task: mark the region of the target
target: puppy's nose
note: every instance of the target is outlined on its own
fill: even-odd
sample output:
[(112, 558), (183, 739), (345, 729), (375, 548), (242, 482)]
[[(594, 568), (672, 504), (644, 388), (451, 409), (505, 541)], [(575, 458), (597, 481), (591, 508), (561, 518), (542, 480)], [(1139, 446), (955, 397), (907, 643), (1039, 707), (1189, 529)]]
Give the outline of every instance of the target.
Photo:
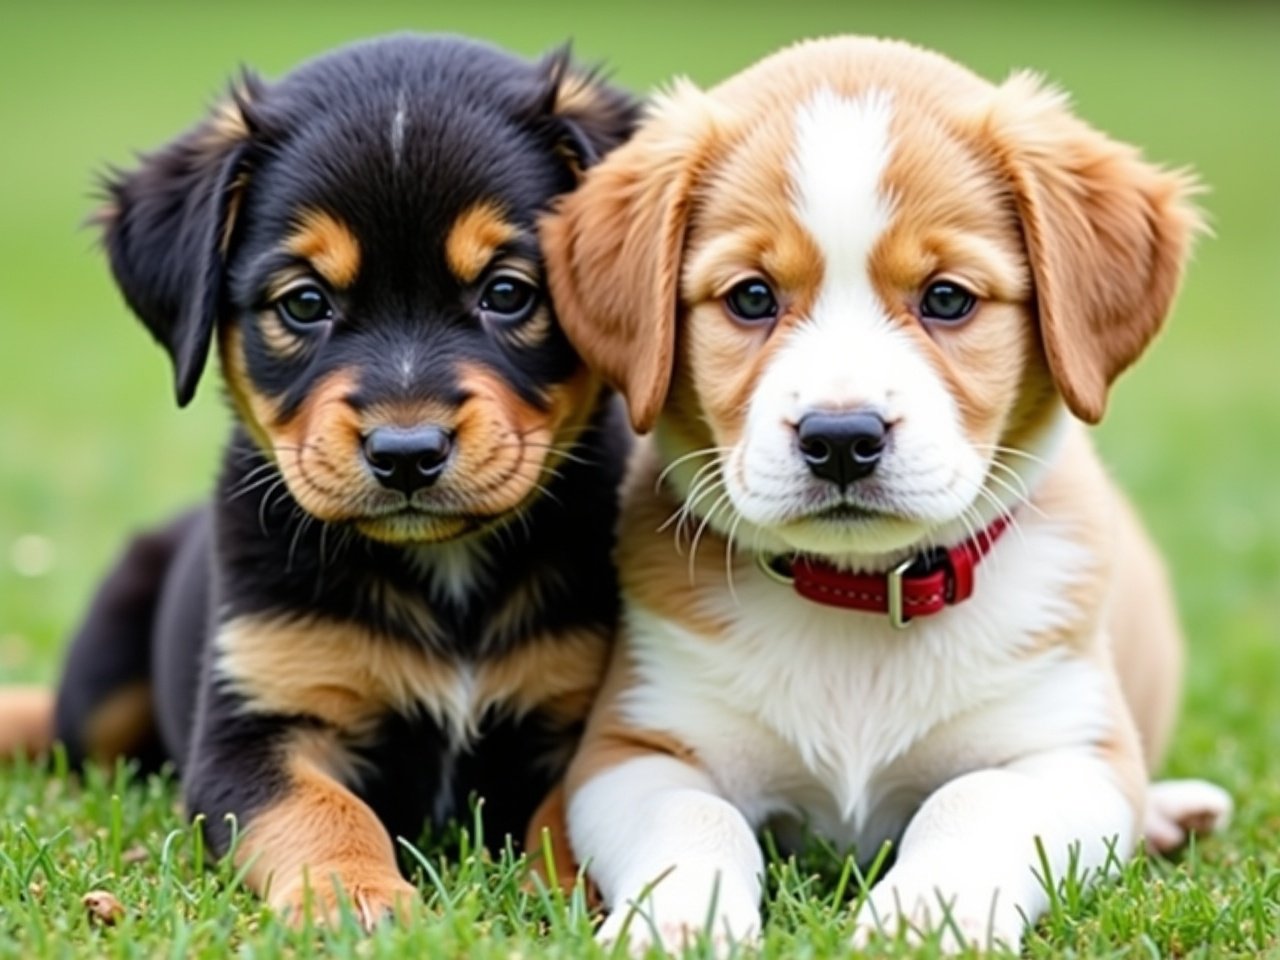
[(372, 473), (382, 486), (408, 495), (434, 484), (444, 471), (452, 449), (452, 438), (449, 431), (439, 426), (432, 425), (412, 428), (380, 427), (369, 433), (363, 444), (363, 453)]
[(842, 487), (871, 474), (876, 468), (885, 448), (888, 426), (877, 413), (864, 411), (844, 413), (813, 412), (802, 417), (797, 426), (801, 454), (813, 475)]

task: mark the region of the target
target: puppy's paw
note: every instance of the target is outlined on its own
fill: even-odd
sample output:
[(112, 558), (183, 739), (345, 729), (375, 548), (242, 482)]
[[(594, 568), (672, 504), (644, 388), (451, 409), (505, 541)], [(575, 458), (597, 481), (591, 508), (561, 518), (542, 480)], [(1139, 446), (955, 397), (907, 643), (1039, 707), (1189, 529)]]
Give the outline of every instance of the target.
[(708, 911), (692, 909), (705, 900), (699, 896), (650, 898), (640, 907), (621, 906), (611, 912), (597, 934), (597, 941), (608, 946), (625, 938), (629, 955), (635, 957), (644, 956), (654, 945), (669, 953), (676, 953), (698, 941), (704, 934), (716, 957), (728, 957), (733, 944), (750, 945), (759, 940), (761, 916), (751, 897), (739, 898), (732, 903), (719, 902), (708, 927)]
[(419, 891), (400, 876), (376, 876), (354, 877), (331, 873), (325, 879), (308, 881), (299, 880), (269, 897), (271, 906), (282, 913), (288, 923), (295, 928), (303, 928), (309, 923), (322, 926), (338, 926), (345, 909), (350, 910), (356, 921), (364, 931), (369, 932), (385, 921), (405, 922), (420, 902)]
[(1205, 780), (1163, 780), (1150, 785), (1148, 791), (1144, 829), (1145, 843), (1149, 851), (1167, 855), (1183, 847), (1191, 835), (1202, 835), (1219, 831), (1228, 825), (1233, 811), (1233, 802), (1229, 794), (1220, 787)]
[(1001, 909), (998, 896), (991, 889), (943, 893), (934, 887), (905, 878), (895, 881), (891, 876), (872, 890), (857, 916), (853, 941), (857, 949), (865, 949), (875, 937), (901, 938), (908, 944), (916, 945), (936, 939), (939, 949), (946, 954), (958, 954), (973, 948), (981, 950), (1000, 949), (1019, 951), (1024, 927), (1021, 915), (1015, 910)]

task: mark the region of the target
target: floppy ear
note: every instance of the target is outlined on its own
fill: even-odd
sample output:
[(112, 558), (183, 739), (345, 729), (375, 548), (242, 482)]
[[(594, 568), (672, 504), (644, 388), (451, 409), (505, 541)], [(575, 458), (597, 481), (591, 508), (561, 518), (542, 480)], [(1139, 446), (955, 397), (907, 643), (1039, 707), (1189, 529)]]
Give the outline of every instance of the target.
[(552, 119), (557, 146), (578, 176), (625, 140), (633, 133), (641, 109), (639, 101), (625, 91), (607, 83), (599, 69), (583, 69), (572, 62), (570, 49), (567, 45), (544, 58), (541, 65), (547, 85), (541, 112)]
[(992, 133), (1000, 142), (1022, 223), (1035, 287), (1042, 340), (1053, 377), (1071, 412), (1092, 424), (1102, 418), (1110, 385), (1144, 350), (1162, 326), (1175, 296), (1193, 237), (1204, 225), (1190, 199), (1199, 189), (1190, 174), (1163, 169), (1143, 161), (1137, 149), (1110, 139), (1070, 114), (1066, 97), (1028, 73), (1016, 74), (998, 90)]
[(101, 227), (111, 269), (127, 303), (170, 356), (175, 370), (175, 391), (178, 404), (184, 407), (192, 398), (206, 362), (222, 296), (225, 258), (232, 234), (239, 197), (247, 181), (246, 161), (252, 133), (247, 107), (260, 91), (260, 82), (246, 74), (241, 86), (203, 121), (161, 149), (143, 156), (139, 168), (130, 172), (112, 171), (104, 181), (108, 204), (94, 219)]
[(635, 136), (587, 173), (578, 189), (562, 198), (556, 210), (542, 220), (541, 233), (552, 296), (563, 329), (585, 361), (626, 397), (633, 427), (642, 433), (651, 429), (666, 398), (674, 363), (681, 259), (693, 192), (705, 165), (715, 123), (707, 96), (688, 83), (656, 102), (651, 117)]

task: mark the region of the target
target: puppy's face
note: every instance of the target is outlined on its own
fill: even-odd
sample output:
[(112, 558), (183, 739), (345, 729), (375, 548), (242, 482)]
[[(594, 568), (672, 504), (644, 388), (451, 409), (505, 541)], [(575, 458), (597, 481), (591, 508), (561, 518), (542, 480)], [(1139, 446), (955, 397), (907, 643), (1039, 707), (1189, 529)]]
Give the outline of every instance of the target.
[[(638, 140), (605, 166), (546, 228), (556, 253), (553, 279), (582, 313), (569, 312), (569, 328), (588, 356), (628, 392), (640, 424), (660, 410), (659, 441), (678, 493), (695, 514), (766, 549), (857, 558), (966, 535), (1021, 498), (1067, 401), (1079, 415), (1096, 420), (1109, 382), (1151, 337), (1171, 298), (1194, 215), (1178, 201), (1186, 183), (1146, 165), (1068, 116), (1055, 96), (1036, 91), (1024, 77), (997, 89), (935, 55), (897, 44), (849, 39), (813, 44), (778, 55), (709, 94), (685, 88), (670, 98)], [(648, 225), (662, 240), (651, 282), (670, 285), (670, 344), (639, 377), (610, 361), (622, 325), (620, 303), (581, 291), (599, 265), (587, 261), (596, 189), (630, 161), (658, 171), (672, 223)], [(662, 316), (662, 292), (646, 305)]]
[[(682, 423), (706, 422), (706, 441), (722, 450), (724, 488), (736, 513), (796, 549), (821, 553), (845, 551), (852, 538), (869, 550), (896, 548), (973, 511), (1003, 437), (1043, 413), (1052, 383), (1039, 358), (1028, 300), (1032, 284), (1014, 209), (993, 166), (925, 113), (896, 105), (892, 90), (879, 86), (846, 94), (822, 85), (798, 99), (794, 109), (755, 128), (729, 149), (711, 176), (686, 241), (681, 297), (687, 305), (681, 367), (701, 416), (689, 418), (687, 406), (673, 412)], [(783, 157), (767, 157), (768, 143), (786, 144)], [(1010, 423), (1023, 400), (1022, 423)]]
[[(562, 57), (537, 67), (463, 41), (401, 38), (348, 48), (304, 66), (275, 86), (252, 85), (201, 130), (188, 152), (206, 151), (220, 178), (212, 203), (219, 288), (212, 318), (229, 393), (247, 430), (277, 466), (297, 504), (320, 520), (350, 523), (377, 540), (422, 542), (453, 538), (517, 509), (537, 492), (590, 413), (597, 388), (560, 331), (546, 293), (535, 219), (556, 195), (573, 187), (579, 170), (626, 134), (632, 107), (620, 95), (570, 74)], [(108, 244), (126, 295), (155, 281), (136, 277), (141, 244), (130, 242), (157, 187), (155, 162), (115, 188), (119, 209), (108, 223)], [(176, 338), (180, 393), (183, 387), (181, 336)]]

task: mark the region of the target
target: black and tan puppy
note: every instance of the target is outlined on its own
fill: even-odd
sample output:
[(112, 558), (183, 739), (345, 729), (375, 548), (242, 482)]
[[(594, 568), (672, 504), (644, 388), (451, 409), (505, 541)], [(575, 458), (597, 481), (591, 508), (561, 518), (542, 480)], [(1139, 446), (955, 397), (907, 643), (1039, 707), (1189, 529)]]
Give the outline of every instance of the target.
[(344, 892), (367, 924), (411, 897), (390, 840), (464, 808), (469, 794), (482, 795), (488, 836), (519, 836), (562, 772), (598, 681), (617, 608), (610, 553), (625, 432), (615, 428), (610, 399), (565, 342), (544, 289), (535, 221), (586, 167), (630, 132), (634, 102), (555, 55), (535, 65), (464, 39), (403, 36), (359, 44), (316, 59), (270, 86), (247, 76), (224, 106), (130, 172), (111, 176), (101, 222), (113, 272), (129, 304), (174, 361), (178, 403), (190, 401), (215, 339), (237, 423), (211, 505), (133, 543), (101, 590), (72, 648), (54, 711), (29, 694), (0, 699), (0, 749), (39, 748), (56, 735), (76, 760), (127, 755), (177, 763), (189, 811), (203, 814), (216, 850), (230, 849), (233, 814), (249, 884), (295, 916), (307, 897), (327, 916)]

